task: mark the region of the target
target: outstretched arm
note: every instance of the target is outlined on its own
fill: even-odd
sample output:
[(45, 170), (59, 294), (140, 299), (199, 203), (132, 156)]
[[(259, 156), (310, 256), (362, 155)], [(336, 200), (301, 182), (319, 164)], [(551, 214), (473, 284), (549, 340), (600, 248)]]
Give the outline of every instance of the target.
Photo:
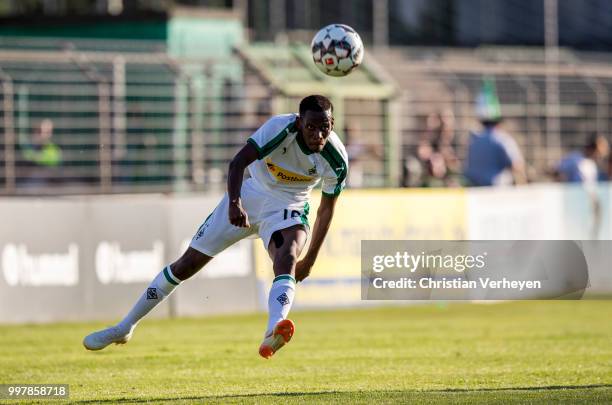
[(241, 204), (240, 194), (245, 168), (258, 158), (258, 152), (252, 144), (248, 143), (235, 155), (229, 165), (229, 169), (227, 183), (229, 202), (229, 207), (228, 214), (230, 223), (235, 226), (240, 227), (249, 227), (248, 215)]
[(337, 196), (328, 196), (323, 194), (321, 198), (321, 202), (317, 212), (317, 217), (315, 222), (311, 241), (308, 250), (303, 259), (298, 262), (296, 266), (296, 281), (302, 281), (309, 276), (311, 269), (315, 262), (323, 242), (326, 236), (332, 220), (337, 199)]

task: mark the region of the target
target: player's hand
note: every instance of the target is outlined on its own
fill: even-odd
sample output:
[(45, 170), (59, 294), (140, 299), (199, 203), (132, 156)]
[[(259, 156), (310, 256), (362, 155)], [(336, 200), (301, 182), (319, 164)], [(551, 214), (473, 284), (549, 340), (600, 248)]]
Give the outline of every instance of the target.
[(302, 281), (309, 276), (313, 265), (314, 265), (314, 262), (306, 258), (300, 260), (296, 265), (295, 273), (295, 277), (297, 282), (301, 282)]
[(235, 202), (230, 201), (228, 214), (230, 223), (237, 227), (247, 228), (251, 226), (248, 219), (248, 215), (242, 206), (240, 200), (238, 200)]

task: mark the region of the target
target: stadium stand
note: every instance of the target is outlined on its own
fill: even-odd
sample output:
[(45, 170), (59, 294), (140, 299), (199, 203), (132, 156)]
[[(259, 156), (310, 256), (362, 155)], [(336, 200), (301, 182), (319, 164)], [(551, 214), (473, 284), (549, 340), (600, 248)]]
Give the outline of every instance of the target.
[(467, 135), (475, 126), (473, 102), (482, 85), (483, 77), (494, 77), (503, 114), (521, 145), (531, 166), (531, 180), (546, 180), (545, 174), (563, 152), (583, 145), (587, 132), (598, 131), (609, 138), (610, 104), (607, 95), (612, 84), (612, 75), (606, 67), (610, 56), (604, 54), (582, 53), (562, 49), (560, 63), (558, 68), (559, 108), (561, 151), (554, 151), (554, 145), (547, 144), (546, 80), (547, 70), (543, 50), (504, 47), (500, 48), (484, 48), (475, 50), (404, 48), (378, 49), (374, 51), (377, 60), (385, 60), (385, 67), (400, 84), (404, 92), (402, 122), (403, 154), (414, 153), (419, 133), (424, 130), (426, 117), (434, 109), (444, 106), (452, 108), (457, 119), (457, 148), (460, 159), (464, 158)]
[[(464, 159), (469, 132), (475, 128), (474, 101), (485, 77), (494, 78), (506, 121), (525, 153), (532, 181), (545, 180), (547, 171), (563, 152), (580, 146), (589, 132), (597, 131), (609, 137), (611, 111), (609, 97), (612, 86), (609, 55), (561, 50), (558, 74), (560, 148), (552, 143), (548, 128), (550, 116), (546, 105), (549, 74), (542, 49), (481, 47), (473, 50), (450, 48), (368, 48), (365, 67), (342, 80), (342, 86), (318, 73), (310, 63), (304, 46), (244, 45), (224, 59), (191, 60), (180, 56), (170, 56), (162, 42), (150, 41), (35, 39), (0, 38), (1, 122), (4, 136), (0, 139), (0, 182), (2, 194), (46, 194), (196, 191), (222, 188), (227, 162), (252, 131), (273, 113), (287, 112), (303, 94), (321, 92), (332, 95), (337, 106), (337, 131), (342, 135), (347, 130), (359, 140), (361, 149), (381, 151), (362, 155), (363, 179), (355, 186), (372, 187), (401, 184), (401, 166), (407, 157), (414, 154), (430, 113), (448, 108), (455, 117), (453, 146), (460, 161)], [(47, 118), (54, 122), (54, 138), (64, 157), (52, 184), (26, 187), (22, 147), (40, 120)], [(227, 65), (238, 66), (239, 77), (218, 74)]]

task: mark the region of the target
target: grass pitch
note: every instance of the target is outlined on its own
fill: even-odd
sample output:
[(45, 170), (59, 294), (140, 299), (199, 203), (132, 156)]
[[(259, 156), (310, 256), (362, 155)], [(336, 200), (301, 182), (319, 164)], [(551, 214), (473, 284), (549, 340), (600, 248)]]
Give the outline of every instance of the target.
[[(294, 312), (291, 317), (296, 323), (296, 334), (291, 342), (269, 361), (259, 358), (257, 350), (263, 333), (265, 315), (257, 315), (153, 321), (143, 320), (130, 344), (110, 347), (100, 352), (87, 352), (80, 343), (84, 335), (106, 325), (102, 323), (17, 326), (0, 326), (0, 383), (70, 383), (70, 400), (77, 403), (263, 403), (400, 403), (405, 402), (432, 403), (448, 402), (459, 403), (612, 403), (612, 301), (554, 301), (549, 302), (514, 302), (485, 305), (467, 304), (436, 304), (412, 307), (377, 308), (326, 312)], [(47, 404), (59, 401), (39, 401)]]

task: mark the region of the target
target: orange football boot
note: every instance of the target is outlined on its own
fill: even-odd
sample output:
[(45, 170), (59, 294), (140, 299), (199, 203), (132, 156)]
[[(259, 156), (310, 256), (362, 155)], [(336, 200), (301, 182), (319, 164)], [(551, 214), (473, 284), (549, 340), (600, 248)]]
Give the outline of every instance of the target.
[(277, 351), (290, 341), (295, 331), (295, 325), (291, 320), (287, 319), (278, 322), (275, 327), (273, 333), (266, 337), (260, 346), (259, 350), (259, 354), (263, 357), (267, 359), (271, 358), (274, 354)]

